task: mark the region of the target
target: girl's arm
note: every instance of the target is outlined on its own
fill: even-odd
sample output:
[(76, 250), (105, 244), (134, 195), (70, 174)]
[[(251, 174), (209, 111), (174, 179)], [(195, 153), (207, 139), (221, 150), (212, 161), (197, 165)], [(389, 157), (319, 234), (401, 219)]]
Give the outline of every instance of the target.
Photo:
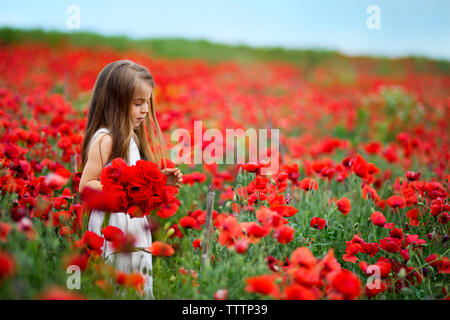
[(79, 192), (81, 193), (86, 186), (96, 190), (102, 191), (102, 186), (99, 177), (103, 168), (106, 164), (109, 157), (111, 153), (112, 147), (112, 138), (109, 134), (105, 133), (101, 133), (97, 136), (101, 138), (96, 138), (90, 146), (88, 153), (88, 158), (85, 166), (83, 170), (79, 185)]

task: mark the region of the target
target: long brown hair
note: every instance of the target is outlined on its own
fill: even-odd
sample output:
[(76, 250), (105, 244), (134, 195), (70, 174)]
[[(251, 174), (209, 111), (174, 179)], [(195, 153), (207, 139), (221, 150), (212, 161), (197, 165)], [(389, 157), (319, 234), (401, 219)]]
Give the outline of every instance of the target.
[(161, 160), (166, 166), (167, 150), (165, 140), (156, 117), (153, 101), (153, 91), (150, 100), (150, 112), (146, 114), (145, 118), (137, 128), (132, 128), (131, 111), (131, 104), (137, 85), (139, 81), (147, 81), (153, 89), (155, 84), (152, 76), (146, 68), (129, 60), (120, 60), (108, 64), (99, 74), (95, 83), (91, 100), (82, 148), (81, 163), (81, 170), (83, 170), (87, 160), (89, 145), (94, 134), (99, 128), (108, 128), (113, 141), (111, 154), (108, 159), (107, 163), (115, 158), (119, 157), (129, 163), (129, 145), (134, 132), (141, 159), (153, 161), (161, 167)]

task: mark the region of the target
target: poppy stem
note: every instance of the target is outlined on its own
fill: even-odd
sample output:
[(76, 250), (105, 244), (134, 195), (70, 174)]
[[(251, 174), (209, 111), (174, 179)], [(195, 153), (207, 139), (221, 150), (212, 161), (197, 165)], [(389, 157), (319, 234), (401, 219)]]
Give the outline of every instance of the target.
[(206, 213), (205, 227), (204, 236), (204, 243), (202, 255), (202, 266), (209, 266), (209, 250), (211, 238), (212, 228), (212, 213), (214, 205), (215, 193), (215, 192), (211, 190), (211, 186), (210, 184), (209, 189), (209, 190), (207, 194)]

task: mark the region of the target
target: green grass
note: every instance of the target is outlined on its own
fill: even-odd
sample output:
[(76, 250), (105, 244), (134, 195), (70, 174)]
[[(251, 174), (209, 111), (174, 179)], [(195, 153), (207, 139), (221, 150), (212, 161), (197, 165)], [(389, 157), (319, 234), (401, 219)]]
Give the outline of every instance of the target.
[(314, 49), (287, 49), (279, 47), (253, 47), (245, 45), (231, 45), (202, 40), (191, 40), (180, 38), (161, 38), (131, 39), (125, 36), (105, 36), (90, 32), (73, 32), (47, 31), (40, 29), (22, 29), (3, 27), (0, 31), (0, 45), (4, 46), (16, 43), (32, 42), (34, 41), (46, 43), (51, 47), (56, 47), (65, 42), (82, 47), (108, 47), (119, 51), (136, 50), (146, 52), (157, 58), (193, 58), (204, 59), (213, 63), (226, 60), (233, 60), (245, 63), (257, 61), (281, 61), (288, 62), (307, 70), (319, 66), (325, 67), (334, 65), (348, 66), (350, 61), (356, 61), (360, 63), (373, 63), (378, 74), (394, 73), (403, 73), (402, 63), (407, 63), (414, 66), (415, 71), (422, 72), (441, 72), (445, 74), (450, 74), (450, 60), (437, 60), (416, 56), (411, 56), (395, 59), (371, 56), (348, 56), (332, 50)]

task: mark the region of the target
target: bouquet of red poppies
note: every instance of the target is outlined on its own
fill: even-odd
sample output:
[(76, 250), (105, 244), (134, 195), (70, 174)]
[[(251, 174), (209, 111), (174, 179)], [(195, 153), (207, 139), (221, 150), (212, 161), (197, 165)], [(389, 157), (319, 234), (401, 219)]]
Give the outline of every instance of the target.
[[(103, 191), (98, 191), (85, 188), (81, 195), (82, 199), (90, 209), (96, 209), (111, 212), (125, 212), (132, 217), (142, 217), (170, 206), (177, 201), (176, 195), (178, 191), (176, 187), (170, 185), (166, 185), (167, 180), (167, 176), (161, 172), (157, 164), (150, 161), (138, 160), (134, 166), (128, 166), (126, 162), (121, 158), (115, 158), (110, 165), (102, 169), (100, 180), (103, 186)], [(163, 217), (167, 217), (167, 213), (165, 213)]]

